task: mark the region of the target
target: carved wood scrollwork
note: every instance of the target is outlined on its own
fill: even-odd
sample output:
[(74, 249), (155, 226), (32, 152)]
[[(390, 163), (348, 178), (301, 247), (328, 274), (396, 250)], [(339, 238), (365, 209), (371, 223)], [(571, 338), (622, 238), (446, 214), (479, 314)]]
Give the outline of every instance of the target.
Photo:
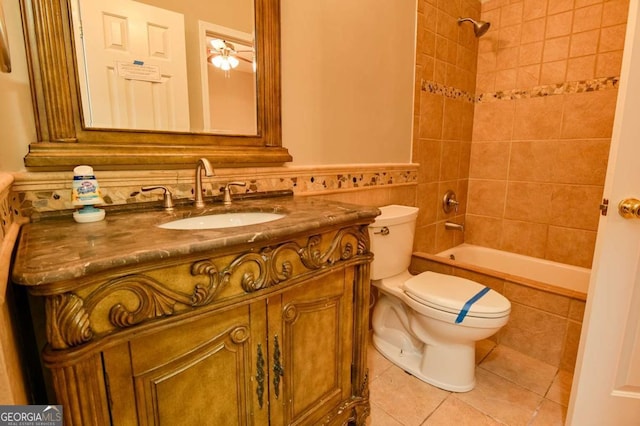
[[(307, 269), (315, 270), (351, 259), (355, 256), (368, 254), (369, 238), (366, 225), (340, 229), (326, 247), (322, 250), (322, 235), (309, 236), (304, 247), (295, 242), (288, 242), (274, 248), (267, 247), (258, 252), (248, 252), (237, 257), (221, 271), (211, 260), (201, 260), (192, 264), (190, 270), (192, 277), (207, 276), (207, 284), (196, 284), (191, 295), (168, 289), (167, 284), (142, 274), (133, 274), (108, 281), (83, 299), (73, 293), (68, 293), (47, 297), (47, 338), (53, 349), (63, 349), (87, 343), (95, 337), (91, 327), (90, 314), (99, 303), (118, 292), (123, 292), (133, 296), (128, 305), (136, 308), (130, 308), (119, 302), (114, 304), (109, 311), (109, 323), (118, 328), (128, 328), (149, 319), (173, 315), (176, 310), (176, 304), (192, 307), (204, 306), (211, 303), (239, 269), (244, 271), (239, 283), (244, 291), (249, 293), (273, 286), (292, 278), (294, 267), (286, 253), (295, 253)], [(353, 243), (354, 238), (356, 242), (355, 249)]]
[(45, 306), (47, 321), (48, 325), (47, 330), (47, 341), (55, 348), (66, 348), (79, 345), (88, 341), (93, 338), (93, 332), (90, 325), (89, 315), (84, 308), (84, 303), (82, 299), (71, 293), (58, 295), (47, 298)]

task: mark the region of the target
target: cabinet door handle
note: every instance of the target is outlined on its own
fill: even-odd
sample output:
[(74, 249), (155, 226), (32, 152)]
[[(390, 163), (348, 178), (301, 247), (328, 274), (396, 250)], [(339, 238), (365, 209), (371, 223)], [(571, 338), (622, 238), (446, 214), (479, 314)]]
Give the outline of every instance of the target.
[(274, 375), (273, 381), (275, 393), (275, 398), (278, 399), (280, 391), (279, 389), (280, 379), (284, 374), (283, 366), (280, 361), (281, 354), (277, 334), (274, 338), (274, 355), (273, 359), (274, 363), (273, 369)]
[(257, 359), (256, 364), (257, 370), (256, 377), (257, 383), (257, 387), (256, 391), (260, 408), (261, 410), (263, 407), (264, 385), (265, 377), (264, 365), (265, 363), (261, 346), (261, 344), (258, 344), (257, 351)]

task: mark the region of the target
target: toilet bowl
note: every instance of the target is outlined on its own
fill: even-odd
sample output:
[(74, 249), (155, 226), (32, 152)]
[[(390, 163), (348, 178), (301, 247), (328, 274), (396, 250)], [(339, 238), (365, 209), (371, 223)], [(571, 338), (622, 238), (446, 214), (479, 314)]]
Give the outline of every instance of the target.
[(414, 276), (408, 272), (412, 250), (415, 225), (418, 209), (414, 207), (393, 205), (380, 208), (382, 213), (369, 228), (374, 259), (371, 268), (372, 283), (379, 291), (379, 297), (374, 307), (372, 320), (373, 330), (373, 343), (377, 350), (396, 365), (422, 380), (440, 388), (455, 392), (467, 392), (475, 387), (475, 342), (489, 337), (497, 332), (508, 322), (511, 306), (508, 300), (496, 291), (468, 279), (428, 271)]

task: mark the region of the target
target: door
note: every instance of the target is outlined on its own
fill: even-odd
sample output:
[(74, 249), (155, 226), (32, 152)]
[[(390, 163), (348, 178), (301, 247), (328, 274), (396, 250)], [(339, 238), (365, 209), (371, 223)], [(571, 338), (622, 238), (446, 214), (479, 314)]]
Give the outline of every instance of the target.
[(184, 18), (181, 14), (129, 0), (79, 0), (79, 8), (75, 12), (74, 22), (80, 19), (81, 25), (74, 23), (77, 40), (82, 40), (77, 56), (80, 69), (81, 93), (83, 97), (85, 123), (88, 127), (183, 131), (190, 130), (186, 59)]
[[(269, 338), (272, 351), (270, 355), (270, 408), (272, 425), (305, 425), (322, 423), (325, 416), (338, 413), (337, 407), (351, 398), (351, 368), (353, 349), (353, 268), (347, 268), (308, 281), (301, 286), (269, 299)], [(335, 419), (331, 422), (342, 424), (344, 420)], [(344, 410), (344, 415), (349, 416), (349, 410)]]
[(637, 117), (640, 106), (640, 50), (639, 0), (631, 0), (618, 101), (604, 195), (610, 202), (608, 216), (601, 217), (586, 310), (567, 421), (568, 426), (613, 425), (619, 426), (640, 425), (640, 218), (624, 219), (617, 212), (617, 204), (623, 199), (632, 197), (640, 200), (640, 122)]
[(266, 340), (266, 306), (263, 300), (255, 303), (217, 312), (198, 319), (188, 319), (167, 328), (158, 327), (158, 331), (148, 335), (137, 337), (126, 343), (107, 349), (103, 353), (104, 367), (109, 389), (109, 402), (112, 425), (269, 425), (267, 400), (268, 383), (261, 378), (269, 373), (260, 370), (265, 363), (267, 350), (262, 345)]

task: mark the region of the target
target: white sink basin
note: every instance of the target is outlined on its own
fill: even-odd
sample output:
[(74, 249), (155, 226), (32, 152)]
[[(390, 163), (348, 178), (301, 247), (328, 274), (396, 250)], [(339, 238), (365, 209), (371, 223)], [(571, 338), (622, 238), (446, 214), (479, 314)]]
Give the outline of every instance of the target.
[(231, 212), (229, 213), (224, 213), (199, 216), (176, 220), (159, 225), (160, 228), (179, 230), (213, 229), (217, 229), (244, 226), (263, 223), (273, 221), (285, 217), (283, 214), (260, 212)]

